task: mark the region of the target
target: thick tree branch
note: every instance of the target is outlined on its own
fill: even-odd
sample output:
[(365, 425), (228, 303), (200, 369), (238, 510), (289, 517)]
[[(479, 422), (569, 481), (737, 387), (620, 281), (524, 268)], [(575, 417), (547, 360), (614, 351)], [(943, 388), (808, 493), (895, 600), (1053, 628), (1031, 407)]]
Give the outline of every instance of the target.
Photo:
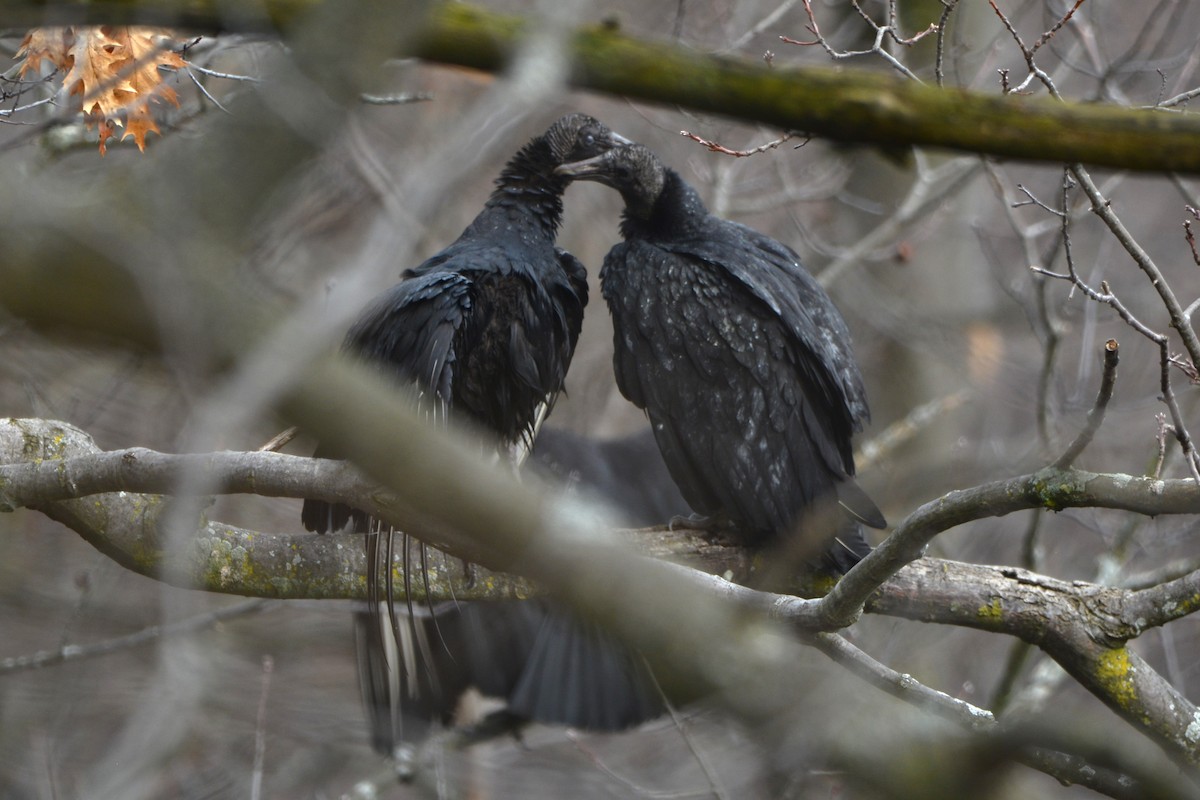
[[(174, 494), (188, 472), (203, 474), (205, 484), (215, 493), (252, 493), (270, 497), (313, 498), (352, 503), (400, 530), (417, 526), (432, 544), (450, 551), (450, 558), (434, 554), (430, 562), (432, 600), (526, 597), (536, 590), (527, 580), (478, 568), (471, 582), (463, 572), (462, 557), (487, 566), (500, 558), (478, 543), (448, 534), (439, 537), (437, 522), (430, 523), (402, 497), (374, 483), (347, 463), (267, 452), (230, 452), (199, 454), (167, 454), (140, 448), (101, 452), (86, 433), (62, 422), (0, 419), (0, 510), (37, 509), (73, 529), (96, 547), (129, 569), (184, 587), (261, 597), (331, 599), (365, 599), (363, 537), (352, 534), (293, 534), (252, 531), (198, 519), (193, 542), (185, 552), (173, 554), (163, 549), (158, 524), (170, 499), (159, 495)], [(744, 574), (749, 568), (746, 554), (680, 531), (630, 532), (630, 536), (646, 554), (694, 564), (708, 572)], [(401, 552), (394, 554), (394, 585), (404, 586)], [(413, 590), (424, 593), (423, 581), (413, 581)]]
[[(348, 502), (401, 529), (420, 528), (433, 544), (486, 564), (497, 557), (472, 539), (455, 536), (426, 522), (405, 498), (380, 486), (346, 463), (267, 452), (229, 452), (198, 454), (167, 454), (140, 448), (101, 452), (86, 434), (64, 423), (9, 419), (0, 421), (0, 510), (22, 507), (45, 509), (59, 502), (110, 493), (175, 494), (185, 472), (201, 473), (211, 491)], [(935, 534), (968, 521), (1030, 508), (1105, 507), (1147, 514), (1200, 513), (1200, 490), (1190, 479), (1160, 480), (1068, 470), (1048, 470), (953, 493), (911, 514), (870, 560), (885, 562), (865, 570), (873, 574), (895, 562), (897, 552), (916, 552)], [(743, 574), (750, 568), (745, 554), (684, 531), (655, 530), (635, 533), (639, 548), (650, 555), (685, 561), (709, 572)], [(1145, 629), (1191, 613), (1192, 574), (1138, 593), (1140, 628), (1106, 634), (1112, 641), (1132, 638)], [(838, 617), (852, 594), (839, 591), (833, 600), (810, 601), (773, 595), (773, 613), (780, 618), (818, 628), (829, 625), (821, 620)], [(163, 498), (147, 497), (140, 499), (138, 518), (164, 503)], [(267, 538), (271, 545), (321, 537), (256, 534)], [(126, 548), (121, 561), (129, 566), (134, 552), (151, 550), (144, 540)], [(236, 593), (254, 594), (250, 587), (228, 589)], [(334, 537), (340, 546), (359, 537)], [(103, 499), (116, 504), (129, 498)], [(109, 515), (116, 517), (120, 509), (114, 506)]]
[[(196, 534), (180, 554), (170, 554), (159, 548), (156, 521), (166, 499), (131, 491), (169, 488), (186, 469), (207, 469), (214, 486), (269, 495), (334, 497), (339, 490), (399, 523), (409, 520), (430, 535), (423, 514), (338, 463), (266, 453), (227, 453), (175, 456), (144, 450), (98, 453), (89, 437), (71, 426), (34, 420), (4, 420), (0, 426), (0, 492), (7, 505), (28, 504), (67, 524), (124, 565), (183, 585), (273, 597), (362, 597), (364, 561), (360, 536), (263, 534), (199, 520)], [(1200, 762), (1196, 744), (1186, 734), (1199, 710), (1123, 645), (1146, 629), (1195, 611), (1200, 590), (1200, 573), (1192, 573), (1165, 584), (1137, 591), (1053, 579), (1020, 569), (921, 559), (898, 570), (869, 598), (868, 611), (1013, 635), (1044, 649), (1088, 689), (1184, 762)], [(1047, 469), (1034, 475), (953, 494), (917, 512), (896, 529), (894, 551), (911, 548), (912, 540), (970, 519), (1032, 507), (1102, 506), (1160, 513), (1197, 511), (1200, 492), (1190, 480), (1161, 481)], [(709, 603), (758, 606), (789, 625), (816, 631), (828, 625), (827, 598), (816, 601), (758, 592), (680, 567), (625, 560), (631, 572), (656, 571), (646, 582)], [(745, 570), (744, 554), (719, 554), (724, 549), (680, 534), (638, 531), (635, 541), (711, 569)], [(432, 589), (444, 596), (525, 596), (534, 589), (524, 580), (489, 574), (474, 585), (488, 588), (477, 595), (464, 588), (459, 559), (434, 559)], [(832, 657), (852, 662), (858, 672), (908, 695), (907, 699), (960, 717), (958, 703), (914, 682), (910, 687), (827, 637), (817, 639)], [(505, 555), (502, 547), (477, 549), (493, 566), (536, 565), (536, 561)], [(621, 568), (573, 551), (563, 556), (602, 572)], [(590, 546), (567, 536), (563, 547)]]
[[(1065, 783), (1079, 784), (1112, 797), (1142, 800), (1152, 795), (1175, 797), (1190, 793), (1191, 788), (1182, 781), (1163, 780), (1154, 769), (1146, 769), (1134, 778), (1132, 771), (1120, 773), (1098, 767), (1095, 763), (1079, 756), (1069, 743), (1059, 743), (1059, 748), (1029, 745), (1032, 738), (1019, 726), (1015, 729), (1003, 729), (991, 712), (921, 684), (910, 675), (898, 673), (857, 648), (840, 634), (819, 633), (810, 640), (815, 647), (832, 659), (877, 688), (938, 716), (952, 720), (965, 728), (985, 734), (977, 746), (984, 748), (1000, 747), (1013, 749), (1013, 759), (1056, 777)], [(973, 765), (964, 765), (965, 777), (973, 775)]]
[[(119, 561), (140, 571), (157, 570), (162, 553), (155, 549), (153, 523), (165, 499), (151, 495), (173, 493), (186, 471), (200, 471), (213, 491), (351, 502), (400, 529), (420, 530), (433, 544), (449, 548), (454, 554), (494, 565), (499, 557), (470, 537), (461, 537), (428, 520), (403, 497), (380, 486), (346, 463), (266, 452), (190, 454), (167, 454), (139, 448), (101, 453), (84, 432), (62, 423), (10, 419), (0, 422), (0, 508), (31, 507), (65, 517), (58, 504), (94, 495), (107, 495), (85, 506), (106, 511), (103, 519), (93, 520), (78, 512), (71, 519), (96, 528), (79, 532), (105, 543), (105, 551), (119, 550)], [(825, 628), (840, 617), (857, 615), (846, 611), (861, 591), (867, 599), (936, 534), (967, 521), (1033, 508), (1104, 507), (1152, 515), (1200, 512), (1200, 488), (1187, 479), (1161, 480), (1048, 468), (1040, 472), (952, 493), (915, 511), (870, 557), (825, 598), (816, 602), (780, 595), (745, 595), (768, 597), (773, 615), (810, 628)], [(1199, 574), (1194, 572), (1137, 592), (1093, 586), (1136, 609), (1114, 617), (1139, 621), (1104, 630), (1104, 639), (1122, 643), (1149, 628), (1192, 613)], [(685, 561), (713, 573), (745, 574), (749, 563), (744, 554), (683, 531), (654, 530), (634, 534), (640, 549), (651, 555)], [(239, 538), (262, 537), (249, 556), (279, 548), (326, 557), (325, 539), (359, 556), (356, 536), (294, 536), (246, 531)], [(1082, 584), (1063, 584), (1019, 570), (1008, 571), (1028, 584), (1079, 597)], [(107, 519), (121, 520), (143, 520), (131, 528), (137, 538), (122, 540), (120, 528), (107, 526)], [(206, 533), (235, 548), (230, 525), (216, 530), (210, 522)], [(227, 582), (203, 588), (256, 595), (255, 588)], [(994, 593), (990, 580), (964, 573), (965, 565), (954, 567), (958, 580), (966, 578)], [(494, 591), (528, 591), (528, 585), (497, 586)], [(962, 619), (940, 614), (936, 621), (965, 624)], [(873, 583), (868, 578), (884, 572), (889, 575)], [(1010, 627), (1003, 631), (1021, 636), (1021, 630)], [(312, 595), (303, 587), (296, 587), (299, 595)]]
[[(572, 64), (568, 82), (575, 87), (714, 113), (842, 141), (893, 147), (905, 145), (942, 148), (1027, 160), (1073, 162), (1148, 171), (1200, 172), (1200, 120), (1193, 115), (1127, 108), (1097, 103), (1061, 103), (1048, 98), (943, 89), (867, 70), (790, 69), (741, 58), (703, 54), (674, 44), (626, 35), (607, 24), (577, 30), (568, 46)], [(397, 32), (396, 53), (493, 72), (504, 70), (533, 27), (528, 21), (460, 3), (437, 3), (410, 43), (401, 47), (399, 40), (416, 26)], [(194, 2), (174, 16), (148, 4), (101, 2), (84, 5), (40, 4), (5, 8), (7, 25), (41, 25), (52, 19), (62, 23), (88, 21), (108, 23), (137, 19), (204, 30), (244, 29), (248, 21), (223, 13), (218, 3)], [(269, 22), (281, 30), (291, 29), (318, 2), (265, 2), (266, 18), (255, 19), (256, 28)]]
[[(1200, 710), (1124, 644), (1145, 630), (1147, 620), (1141, 616), (1152, 596), (1088, 583), (1061, 581), (1017, 568), (971, 565), (923, 558), (902, 570), (870, 601), (870, 611), (924, 621), (944, 623), (1013, 635), (1044, 650), (1077, 681), (1135, 727), (1160, 744), (1173, 757), (1193, 765), (1200, 764), (1200, 743), (1192, 727)], [(1194, 586), (1200, 583), (1200, 574), (1194, 574), (1162, 587), (1183, 606), (1196, 609)], [(1194, 588), (1189, 602), (1184, 599), (1188, 588)]]
[(929, 541), (938, 533), (972, 520), (1006, 515), (1015, 511), (1040, 508), (1053, 511), (1076, 507), (1096, 507), (1126, 510), (1147, 515), (1200, 513), (1200, 493), (1192, 480), (1165, 480), (1116, 474), (1097, 474), (1074, 469), (1064, 470), (1048, 467), (1037, 472), (949, 493), (920, 507), (899, 524), (888, 538), (838, 583), (821, 602), (819, 612), (828, 622), (830, 630), (849, 624), (872, 593), (902, 567), (920, 557)]

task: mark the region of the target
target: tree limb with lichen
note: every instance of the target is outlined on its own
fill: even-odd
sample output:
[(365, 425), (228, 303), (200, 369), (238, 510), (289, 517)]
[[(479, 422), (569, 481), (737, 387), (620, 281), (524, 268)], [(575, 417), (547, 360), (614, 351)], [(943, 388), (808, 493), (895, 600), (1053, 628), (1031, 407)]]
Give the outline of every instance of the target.
[[(1053, 99), (956, 88), (946, 89), (873, 71), (772, 65), (745, 58), (704, 53), (675, 44), (624, 33), (613, 23), (600, 23), (575, 29), (567, 39), (568, 83), (574, 87), (645, 101), (677, 105), (840, 141), (893, 148), (907, 146), (941, 148), (1038, 162), (1068, 162), (1145, 171), (1200, 172), (1200, 120), (1195, 115), (1101, 103), (1061, 102)], [(422, 23), (396, 32), (393, 54), (492, 72), (504, 72), (520, 48), (539, 29), (538, 23), (463, 3), (430, 3)], [(245, 27), (214, 2), (194, 2), (175, 14), (150, 4), (99, 2), (84, 6), (59, 4), (5, 7), (9, 26), (44, 24), (47, 13), (75, 23), (145, 21), (202, 31), (244, 31)], [(284, 35), (297, 28), (318, 2), (264, 2), (265, 17)]]
[[(748, 589), (704, 573), (752, 574), (753, 558), (738, 547), (724, 547), (692, 532), (654, 529), (624, 533), (627, 541), (646, 552), (684, 562), (702, 571), (651, 563), (714, 602), (737, 601), (791, 627), (808, 632), (828, 631), (852, 622), (862, 607), (854, 602), (863, 591), (868, 612), (1012, 635), (1043, 649), (1086, 688), (1185, 764), (1200, 764), (1200, 749), (1188, 734), (1200, 710), (1125, 645), (1148, 629), (1194, 613), (1200, 593), (1200, 570), (1139, 591), (1063, 581), (1016, 568), (984, 566), (917, 557), (931, 536), (967, 521), (1031, 508), (1108, 507), (1148, 514), (1200, 513), (1200, 489), (1188, 479), (1165, 481), (1052, 469), (955, 493), (920, 508), (897, 526), (892, 535), (824, 598), (810, 599)], [(407, 526), (434, 542), (457, 541), (459, 552), (494, 567), (512, 563), (512, 556), (490, 548), (486, 531), (442, 539), (399, 494), (378, 486), (344, 463), (264, 452), (170, 455), (139, 448), (102, 453), (85, 433), (64, 423), (11, 419), (0, 421), (0, 508), (35, 508), (71, 528), (123, 566), (179, 586), (267, 598), (365, 598), (365, 559), (361, 535), (263, 533), (200, 519), (181, 548), (164, 549), (157, 522), (168, 499), (150, 492), (169, 492), (187, 471), (203, 472), (212, 491), (348, 501), (397, 526)], [(428, 561), (430, 599), (501, 599), (527, 596), (539, 590), (530, 581), (499, 572), (481, 572), (467, 587), (461, 559), (439, 556)], [(393, 580), (397, 587), (405, 585), (400, 554), (395, 555)], [(424, 581), (412, 580), (415, 600), (424, 600)], [(546, 582), (551, 590), (564, 591), (563, 577)], [(914, 700), (929, 701), (925, 689)]]

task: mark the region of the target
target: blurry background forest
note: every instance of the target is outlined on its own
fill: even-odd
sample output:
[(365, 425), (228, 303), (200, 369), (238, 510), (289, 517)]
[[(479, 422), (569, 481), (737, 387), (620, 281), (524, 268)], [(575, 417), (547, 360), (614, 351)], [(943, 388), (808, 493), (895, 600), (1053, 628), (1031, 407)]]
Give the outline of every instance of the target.
[[(244, 94), (300, 130), (310, 116), (339, 129), (241, 222), (252, 234), (226, 245), (239, 260), (212, 277), (264, 305), (329, 310), (324, 346), (332, 348), (367, 290), (378, 291), (455, 237), (481, 206), (503, 161), (562, 112), (584, 111), (655, 150), (701, 192), (713, 211), (769, 233), (798, 251), (848, 318), (872, 406), (873, 424), (860, 440), (859, 480), (893, 521), (952, 489), (1031, 471), (1053, 460), (1082, 426), (1100, 382), (1103, 342), (1118, 338), (1123, 359), (1107, 419), (1078, 466), (1098, 472), (1141, 474), (1154, 470), (1160, 447), (1160, 350), (1106, 307), (1029, 266), (1063, 272), (1063, 169), (954, 153), (854, 147), (800, 136), (747, 158), (714, 152), (680, 135), (682, 129), (737, 151), (780, 139), (783, 131), (671, 107), (567, 90), (555, 81), (554, 59), (520, 65), (516, 80), (415, 61), (378, 63), (372, 70), (371, 93), (428, 95), (410, 104), (362, 104), (343, 114), (304, 81), (337, 46), (313, 54), (260, 36), (202, 38), (187, 56), (194, 63), (256, 82), (195, 73), (206, 94), (180, 75), (181, 109), (162, 108), (162, 131), (141, 155), (127, 140), (99, 158), (90, 134), (39, 126), (52, 107), (5, 113), (33, 98), (8, 101), (0, 119), (1, 212), (104, 208), (110, 184), (163, 198), (158, 218), (140, 217), (104, 230), (104, 248), (127, 254), (135, 281), (170, 287), (174, 248), (189, 247), (229, 210), (189, 206), (188, 182), (207, 180), (199, 145), (230, 121), (222, 106)], [(2, 659), (105, 640), (245, 602), (238, 598), (174, 589), (121, 568), (63, 527), (30, 510), (0, 516), (0, 793), (5, 797), (249, 797), (258, 735), (263, 735), (262, 796), (336, 798), (387, 768), (370, 749), (357, 694), (347, 603), (275, 601), (191, 633), (64, 664), (18, 671)], [(169, 294), (154, 323), (169, 333), (162, 357), (87, 339), (51, 336), (12, 317), (0, 316), (0, 414), (65, 420), (87, 431), (106, 449), (139, 445), (170, 452), (190, 445), (215, 391), (196, 377), (187, 297)], [(669, 720), (623, 735), (569, 737), (560, 731), (534, 730), (523, 747), (508, 740), (477, 749), (464, 779), (470, 796), (664, 797), (773, 795), (752, 737), (711, 713), (688, 719), (696, 740), (686, 743)], [(1049, 713), (1078, 731), (1099, 731), (1129, 754), (1156, 749), (1035, 651), (1025, 655), (1010, 637), (868, 614), (849, 630), (853, 642), (897, 671), (978, 706)], [(1193, 519), (1077, 508), (1052, 515), (1037, 510), (973, 522), (937, 537), (928, 554), (968, 562), (1025, 566), (1056, 578), (1118, 584), (1197, 553)], [(1038, 63), (1066, 98), (1149, 107), (1198, 85), (1200, 8), (1186, 2), (1084, 4), (1038, 53)], [(706, 51), (770, 57), (776, 66), (831, 64), (828, 51), (779, 39), (813, 40), (804, 3), (773, 0), (585, 4), (512, 0), (487, 7), (574, 25), (614, 15), (625, 32)], [(617, 391), (611, 374), (611, 329), (596, 278), (605, 253), (616, 241), (621, 199), (599, 185), (571, 186), (559, 242), (590, 268), (592, 298), (567, 388), (548, 425), (601, 439), (637, 432), (646, 421)], [(1200, 272), (1181, 227), (1200, 203), (1196, 177), (1093, 171), (1094, 179), (1186, 306), (1200, 294)], [(1022, 83), (1028, 68), (1008, 29), (987, 4), (963, 3), (945, 15), (943, 83), (994, 92)], [(1166, 333), (1169, 321), (1156, 292), (1076, 188), (1067, 195), (1072, 257), (1082, 279), (1096, 288), (1103, 281), (1146, 326)], [(1197, 697), (1200, 642), (1194, 617), (1140, 636), (1131, 646), (1186, 696)], [(299, 532), (299, 501), (236, 496), (219, 500), (209, 517), (260, 530)], [(896, 73), (891, 58), (920, 80), (934, 83), (938, 41), (932, 34), (907, 47), (885, 39), (880, 51), (835, 61), (845, 68)], [(847, 1), (812, 2), (821, 33), (838, 53), (871, 50), (877, 33)], [(1071, 4), (996, 0), (1026, 43), (1052, 28)], [(995, 783), (994, 797), (1084, 796), (1031, 769), (1016, 768)], [(268, 413), (207, 441), (208, 449), (253, 450), (287, 424)], [(943, 19), (943, 2), (899, 2), (896, 23), (910, 37)], [(1196, 420), (1196, 392), (1180, 370), (1173, 381), (1185, 420)], [(0, 75), (8, 69), (24, 30), (0, 30)], [(1170, 439), (1163, 477), (1189, 475)], [(860, 11), (882, 25), (892, 6), (864, 1)], [(382, 782), (384, 797), (418, 796), (425, 790)], [(894, 703), (863, 684), (864, 703)], [(238, 195), (234, 181), (202, 196)], [(287, 451), (307, 455), (312, 444), (301, 439)], [(1020, 90), (1045, 94), (1037, 80)]]

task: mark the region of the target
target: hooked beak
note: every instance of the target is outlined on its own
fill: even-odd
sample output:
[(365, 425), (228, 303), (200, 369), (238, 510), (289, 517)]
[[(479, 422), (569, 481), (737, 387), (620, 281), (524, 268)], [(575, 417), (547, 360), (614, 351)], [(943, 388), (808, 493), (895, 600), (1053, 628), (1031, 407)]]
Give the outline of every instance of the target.
[(591, 158), (571, 163), (563, 164), (555, 168), (554, 174), (578, 179), (596, 175), (602, 173), (607, 154), (602, 154)]

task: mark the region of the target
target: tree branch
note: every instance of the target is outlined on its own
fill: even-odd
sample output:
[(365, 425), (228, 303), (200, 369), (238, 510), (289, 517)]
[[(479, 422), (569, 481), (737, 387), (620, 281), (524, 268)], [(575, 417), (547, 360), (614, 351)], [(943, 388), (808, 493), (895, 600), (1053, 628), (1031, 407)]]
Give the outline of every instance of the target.
[(1093, 440), (1103, 422), (1115, 385), (1117, 367), (1119, 360), (1119, 346), (1116, 339), (1108, 339), (1104, 347), (1104, 365), (1101, 384), (1092, 408), (1088, 414), (1085, 426), (1057, 460), (1052, 465), (1058, 469), (1068, 469)]
[(987, 730), (994, 726), (996, 721), (991, 712), (921, 684), (910, 675), (900, 673), (875, 660), (838, 633), (818, 633), (810, 639), (812, 645), (833, 660), (886, 693), (904, 700), (944, 718), (948, 718), (969, 729)]
[[(24, 501), (69, 526), (124, 565), (179, 585), (272, 597), (362, 597), (365, 558), (359, 535), (289, 535), (254, 532), (199, 520), (196, 534), (178, 554), (159, 548), (156, 521), (167, 499), (131, 491), (169, 486), (187, 469), (208, 469), (212, 485), (275, 496), (318, 496), (327, 499), (361, 498), (371, 511), (398, 523), (408, 521), (436, 541), (440, 527), (430, 527), (424, 513), (335, 462), (256, 452), (174, 456), (140, 449), (99, 454), (87, 434), (60, 423), (11, 419), (0, 422), (0, 494), (9, 506)], [(1090, 691), (1184, 762), (1200, 763), (1200, 749), (1186, 734), (1198, 709), (1123, 645), (1149, 628), (1194, 612), (1200, 592), (1200, 571), (1139, 591), (1057, 580), (1019, 569), (923, 559), (902, 566), (869, 592), (868, 611), (1013, 635), (1044, 649)], [(826, 629), (865, 580), (940, 531), (969, 520), (1034, 507), (1102, 506), (1151, 513), (1193, 513), (1200, 509), (1200, 491), (1191, 480), (1164, 481), (1048, 469), (1035, 474), (951, 494), (914, 512), (883, 545), (822, 599), (812, 600), (754, 591), (687, 568), (625, 557), (587, 555), (599, 543), (571, 536), (517, 549), (527, 555), (515, 560), (504, 548), (476, 547), (491, 567), (528, 567), (558, 591), (568, 591), (561, 577), (538, 565), (536, 553), (550, 547), (550, 559), (589, 564), (589, 573), (616, 574), (622, 586), (632, 573), (641, 573), (646, 586), (668, 587), (655, 597), (716, 607), (757, 606), (788, 625), (811, 631)], [(467, 589), (460, 559), (438, 557), (431, 560), (431, 589), (440, 597), (522, 597), (536, 590), (526, 580), (488, 573)], [(708, 569), (745, 571), (744, 554), (664, 531), (632, 533), (639, 545), (686, 558)], [(906, 699), (958, 713), (960, 706), (914, 681)], [(869, 663), (866, 673), (873, 683), (896, 681)], [(846, 648), (819, 636), (827, 653), (846, 658)], [(84, 475), (83, 467), (96, 467), (97, 478)], [(477, 534), (461, 541), (483, 541)]]
[[(769, 67), (756, 60), (705, 54), (677, 45), (626, 35), (606, 24), (579, 29), (567, 46), (573, 64), (568, 80), (573, 87), (710, 112), (841, 141), (894, 147), (906, 145), (943, 148), (1032, 161), (1073, 162), (1148, 171), (1200, 172), (1200, 150), (1194, 146), (1200, 127), (1196, 116), (1091, 103), (1063, 103), (1048, 98), (994, 94), (960, 89), (946, 90), (893, 76), (862, 70)], [(536, 24), (462, 3), (435, 3), (423, 26), (397, 32), (397, 54), (492, 72), (503, 72)], [(6, 7), (6, 23), (11, 26), (92, 22), (109, 24), (137, 20), (200, 30), (246, 29), (247, 20), (222, 13), (220, 5), (210, 1), (189, 3), (186, 13), (167, 14), (151, 6), (117, 2)], [(317, 1), (265, 2), (266, 17), (280, 30), (292, 28)], [(406, 46), (398, 43), (411, 32), (415, 35)]]
[[(165, 454), (141, 448), (101, 452), (86, 434), (67, 424), (35, 420), (0, 420), (0, 508), (33, 507), (82, 525), (84, 535), (105, 541), (106, 552), (118, 548), (118, 561), (140, 571), (157, 571), (163, 554), (155, 549), (154, 519), (166, 500), (150, 493), (173, 493), (186, 471), (200, 471), (213, 491), (348, 502), (400, 529), (410, 529), (457, 556), (469, 557), (495, 567), (498, 557), (469, 537), (457, 536), (445, 526), (430, 522), (406, 499), (370, 480), (347, 463), (268, 452), (228, 452), (201, 454)], [(914, 511), (871, 555), (824, 598), (817, 601), (768, 595), (776, 616), (816, 629), (829, 628), (841, 617), (853, 618), (872, 593), (917, 556), (933, 535), (969, 521), (1034, 508), (1105, 507), (1148, 515), (1200, 513), (1200, 489), (1189, 479), (1166, 480), (1048, 468), (1038, 472), (951, 493)], [(748, 569), (745, 554), (686, 532), (654, 529), (630, 534), (647, 554), (688, 562), (710, 572), (742, 574)], [(200, 531), (233, 549), (255, 536), (263, 538), (247, 554), (283, 548), (325, 559), (328, 548), (320, 542), (334, 542), (334, 549), (355, 551), (341, 558), (361, 573), (356, 535), (298, 536), (253, 532), (207, 522)], [(1114, 642), (1133, 638), (1145, 629), (1192, 613), (1191, 595), (1194, 572), (1137, 593), (1139, 627), (1108, 631), (1105, 636)], [(207, 589), (257, 595), (250, 585), (198, 583)], [(95, 519), (69, 502), (94, 495), (103, 497), (85, 506), (105, 511)], [(139, 520), (128, 540), (108, 520)], [(528, 591), (528, 585), (514, 585), (513, 590)], [(361, 598), (356, 591), (338, 597)]]
[[(106, 497), (89, 505), (97, 509), (107, 505), (105, 518), (96, 520), (79, 512), (72, 519), (95, 526), (86, 536), (118, 537), (121, 531), (108, 529), (108, 519), (139, 519), (136, 529), (146, 537), (119, 542), (121, 563), (143, 572), (149, 567), (134, 554), (156, 554), (152, 522), (165, 500), (152, 494), (175, 494), (185, 472), (200, 472), (211, 491), (347, 502), (400, 529), (410, 529), (455, 555), (494, 565), (497, 557), (470, 537), (462, 537), (428, 519), (406, 499), (372, 481), (345, 462), (258, 451), (197, 454), (168, 454), (140, 448), (101, 452), (86, 433), (65, 423), (11, 419), (0, 420), (0, 511), (26, 507), (63, 515), (57, 504), (95, 495), (138, 493), (144, 498)], [(864, 574), (895, 573), (937, 533), (972, 520), (1033, 508), (1104, 507), (1150, 515), (1200, 513), (1200, 489), (1189, 479), (1166, 480), (1048, 468), (1039, 472), (951, 493), (916, 510), (865, 562)], [(747, 556), (737, 548), (722, 546), (688, 532), (655, 529), (629, 533), (645, 554), (687, 562), (709, 572), (743, 574), (748, 568)], [(778, 616), (817, 629), (825, 628), (864, 590), (863, 603), (888, 576), (869, 586), (867, 578), (854, 575), (848, 589), (837, 589), (820, 602), (771, 595)], [(205, 534), (236, 548), (246, 537), (267, 537), (253, 551), (328, 539), (341, 549), (361, 540), (355, 535), (316, 536), (261, 533), (207, 523)], [(1139, 617), (1161, 624), (1189, 613), (1187, 575), (1170, 584), (1153, 588), (1145, 603), (1176, 599), (1179, 604), (1157, 614), (1141, 611)], [(250, 586), (202, 586), (211, 590), (257, 595)], [(1114, 639), (1135, 637), (1139, 632), (1109, 635)], [(313, 547), (313, 557), (324, 557), (325, 547)], [(528, 591), (528, 586), (516, 585), (513, 590)], [(362, 599), (354, 592), (343, 597)]]
[(1098, 474), (1075, 469), (1064, 470), (1048, 467), (1037, 472), (949, 493), (920, 507), (902, 521), (878, 547), (843, 578), (819, 603), (817, 613), (827, 621), (829, 631), (843, 627), (856, 617), (859, 610), (871, 595), (902, 567), (920, 557), (926, 546), (938, 533), (972, 520), (1006, 515), (1015, 511), (1040, 508), (1053, 511), (1076, 507), (1093, 507), (1119, 509), (1147, 515), (1200, 513), (1200, 494), (1194, 481), (1186, 479), (1163, 480), (1117, 474)]
[(164, 638), (195, 632), (214, 626), (224, 621), (258, 612), (266, 608), (266, 600), (253, 599), (174, 622), (150, 626), (130, 634), (93, 643), (65, 645), (56, 650), (44, 650), (30, 655), (9, 657), (0, 659), (0, 675), (41, 668), (77, 660), (101, 656), (129, 648), (158, 641)]
[[(921, 559), (902, 570), (870, 601), (870, 611), (918, 620), (959, 625), (997, 633), (1010, 634), (1041, 648), (1074, 678), (1129, 723), (1150, 737), (1174, 758), (1194, 766), (1200, 763), (1200, 739), (1188, 735), (1200, 710), (1124, 644), (1145, 630), (1147, 621), (1138, 615), (1156, 600), (1152, 595), (1085, 583), (1062, 581), (1015, 568), (972, 565)], [(1168, 594), (1181, 599), (1200, 584), (1200, 574), (1192, 573), (1169, 587)], [(1195, 610), (1194, 600), (1186, 606)]]

